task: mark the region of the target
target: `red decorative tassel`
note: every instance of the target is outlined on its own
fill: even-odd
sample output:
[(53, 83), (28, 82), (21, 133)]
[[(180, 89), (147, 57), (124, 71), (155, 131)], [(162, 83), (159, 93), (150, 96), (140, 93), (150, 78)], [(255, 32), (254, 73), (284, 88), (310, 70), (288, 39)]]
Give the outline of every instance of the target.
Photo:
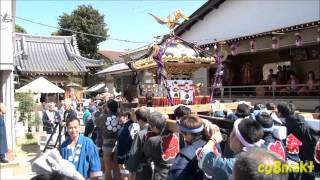
[(274, 36), (272, 38), (272, 48), (275, 49), (279, 48), (279, 38), (280, 37)]
[(300, 32), (296, 32), (295, 35), (295, 42), (296, 46), (302, 46), (303, 44), (303, 40), (302, 36)]
[(256, 44), (255, 39), (251, 40), (250, 41), (250, 52), (256, 52)]

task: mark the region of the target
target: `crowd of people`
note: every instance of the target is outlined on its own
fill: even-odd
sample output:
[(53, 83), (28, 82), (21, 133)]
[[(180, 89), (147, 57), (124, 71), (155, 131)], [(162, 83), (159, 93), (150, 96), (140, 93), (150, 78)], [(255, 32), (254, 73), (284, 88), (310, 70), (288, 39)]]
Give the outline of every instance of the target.
[[(227, 141), (223, 137), (222, 128), (192, 113), (192, 109), (182, 105), (177, 107), (174, 111), (174, 115), (178, 132), (172, 131), (167, 125), (168, 116), (145, 107), (133, 108), (127, 108), (117, 101), (111, 98), (105, 102), (97, 104), (93, 101), (85, 105), (82, 120), (85, 125), (84, 135), (80, 129), (80, 121), (72, 107), (72, 102), (68, 99), (64, 101), (64, 108), (65, 112), (61, 115), (50, 106), (44, 113), (43, 120), (49, 134), (53, 133), (52, 129), (54, 123), (66, 122), (68, 136), (60, 148), (61, 156), (73, 164), (78, 172), (82, 174), (85, 179), (94, 179), (103, 176), (105, 180), (117, 179), (126, 180), (139, 180), (214, 179), (232, 179), (236, 180), (245, 179), (251, 180), (270, 179), (313, 179), (320, 176), (320, 139), (320, 130), (306, 125), (302, 116), (295, 114), (295, 106), (291, 103), (284, 102), (276, 105), (271, 103), (265, 104), (255, 104), (253, 108), (244, 103), (239, 103), (238, 107), (235, 112), (221, 111), (214, 112), (213, 116), (222, 117), (229, 121), (233, 122), (233, 127), (227, 135)], [(301, 170), (300, 164), (311, 164)], [(296, 166), (300, 167), (300, 172), (293, 170)], [(281, 168), (276, 172), (271, 168)], [(288, 171), (284, 167), (290, 167)]]
[[(301, 78), (300, 80), (296, 77), (296, 73), (294, 71), (290, 70), (290, 66), (284, 66), (286, 65), (281, 66), (278, 66), (276, 74), (273, 69), (269, 69), (269, 73), (265, 84), (272, 85), (268, 90), (270, 93), (273, 92), (277, 95), (285, 96), (287, 95), (294, 96), (298, 95), (309, 96), (314, 96), (319, 95), (319, 85), (316, 84), (318, 83), (315, 78), (315, 74), (313, 71), (309, 71), (304, 81)], [(277, 85), (288, 85), (287, 87), (279, 86), (277, 88)], [(306, 84), (303, 86), (298, 86), (298, 84)]]

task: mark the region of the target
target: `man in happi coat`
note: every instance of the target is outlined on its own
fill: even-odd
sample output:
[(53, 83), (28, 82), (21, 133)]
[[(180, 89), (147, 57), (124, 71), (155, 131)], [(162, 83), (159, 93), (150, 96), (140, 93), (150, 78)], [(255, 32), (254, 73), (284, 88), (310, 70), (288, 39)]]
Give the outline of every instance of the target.
[(67, 123), (67, 128), (69, 136), (66, 140), (61, 146), (60, 151), (62, 158), (67, 160), (73, 164), (78, 172), (82, 174), (85, 179), (90, 179), (88, 178), (94, 179), (98, 177), (102, 176), (101, 165), (99, 155), (97, 149), (95, 145), (91, 139), (86, 137), (82, 134), (80, 134), (80, 120), (75, 118), (76, 119), (70, 119)]

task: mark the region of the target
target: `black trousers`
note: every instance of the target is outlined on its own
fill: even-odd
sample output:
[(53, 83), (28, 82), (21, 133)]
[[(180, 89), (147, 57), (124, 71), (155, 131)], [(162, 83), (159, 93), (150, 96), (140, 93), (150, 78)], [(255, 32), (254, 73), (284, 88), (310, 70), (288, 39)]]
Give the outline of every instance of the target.
[(84, 136), (89, 137), (89, 135), (93, 132), (94, 128), (94, 124), (92, 120), (88, 120), (86, 123), (85, 127)]

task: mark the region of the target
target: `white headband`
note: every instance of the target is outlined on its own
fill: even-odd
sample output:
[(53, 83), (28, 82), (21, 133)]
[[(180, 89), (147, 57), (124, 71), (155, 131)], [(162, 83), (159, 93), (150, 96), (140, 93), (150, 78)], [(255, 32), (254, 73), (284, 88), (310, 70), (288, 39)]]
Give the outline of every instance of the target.
[(234, 123), (234, 130), (235, 134), (239, 140), (242, 144), (243, 145), (247, 148), (256, 147), (256, 146), (259, 147), (264, 143), (264, 140), (261, 139), (257, 142), (252, 144), (246, 141), (241, 134), (238, 127), (240, 122), (244, 119), (237, 119)]

